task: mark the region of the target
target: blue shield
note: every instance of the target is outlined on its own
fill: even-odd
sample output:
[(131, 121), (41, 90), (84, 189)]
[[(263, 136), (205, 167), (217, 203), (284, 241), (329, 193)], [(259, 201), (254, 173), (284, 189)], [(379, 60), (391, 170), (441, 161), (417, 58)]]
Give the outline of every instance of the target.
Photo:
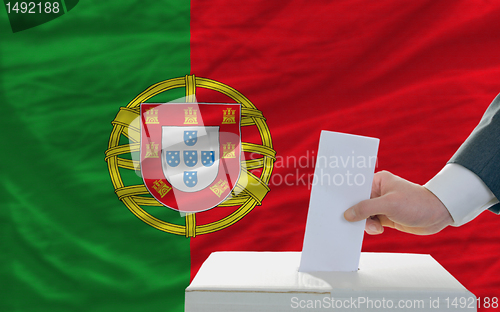
[(197, 142), (198, 138), (197, 137), (197, 132), (199, 131), (184, 131), (184, 143), (188, 146), (194, 146)]
[(165, 159), (168, 165), (172, 167), (176, 167), (179, 165), (180, 161), (180, 152), (178, 151), (167, 151), (166, 155), (166, 159)]
[(208, 167), (212, 166), (215, 160), (215, 152), (213, 151), (202, 151), (201, 154), (201, 159), (203, 166)]
[(192, 193), (200, 191), (211, 185), (215, 180), (219, 172), (221, 148), (219, 142), (219, 126), (162, 126), (162, 167), (164, 175), (169, 183), (176, 189), (185, 192)]
[(183, 154), (184, 163), (189, 167), (193, 167), (197, 164), (198, 160), (198, 153), (197, 151), (189, 150), (188, 151), (184, 151)]
[(197, 171), (184, 171), (184, 184), (188, 187), (195, 187), (198, 181), (197, 175)]

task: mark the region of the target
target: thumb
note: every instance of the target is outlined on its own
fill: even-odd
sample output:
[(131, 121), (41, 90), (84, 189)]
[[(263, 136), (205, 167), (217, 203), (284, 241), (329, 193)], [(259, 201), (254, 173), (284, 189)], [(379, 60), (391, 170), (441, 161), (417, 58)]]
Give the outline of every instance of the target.
[(344, 217), (347, 221), (352, 222), (360, 221), (366, 219), (371, 216), (382, 214), (386, 214), (386, 211), (388, 207), (386, 196), (379, 197), (370, 199), (362, 201), (346, 210), (344, 213)]

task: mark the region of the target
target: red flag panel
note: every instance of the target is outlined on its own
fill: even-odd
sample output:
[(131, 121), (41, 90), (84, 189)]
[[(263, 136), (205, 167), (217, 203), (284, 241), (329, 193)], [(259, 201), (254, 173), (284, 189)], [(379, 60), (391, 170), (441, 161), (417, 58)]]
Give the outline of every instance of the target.
[[(320, 131), (329, 130), (381, 138), (377, 170), (388, 170), (413, 182), (423, 184), (442, 168), (479, 121), (486, 108), (500, 90), (500, 56), (498, 49), (500, 3), (493, 2), (451, 1), (415, 1), (402, 3), (398, 1), (257, 1), (236, 3), (225, 0), (204, 1), (192, 0), (191, 5), (191, 74), (220, 81), (240, 91), (264, 114), (277, 155), (269, 192), (262, 203), (235, 225), (212, 234), (199, 236), (192, 240), (192, 277), (210, 252), (225, 250), (301, 251), (310, 192), (309, 179), (312, 173)], [(488, 211), (459, 229), (450, 227), (435, 235), (424, 237), (401, 233), (389, 229), (379, 236), (365, 236), (363, 251), (423, 253), (432, 255), (466, 287), (479, 297), (495, 297), (500, 289), (500, 265), (497, 260), (500, 253), (498, 241), (500, 219)], [(197, 215), (197, 223), (204, 224), (225, 216), (231, 212), (230, 208), (218, 208)], [(200, 93), (197, 100), (209, 102), (217, 101), (218, 94)], [(259, 139), (255, 134), (246, 134), (242, 129), (242, 142)]]

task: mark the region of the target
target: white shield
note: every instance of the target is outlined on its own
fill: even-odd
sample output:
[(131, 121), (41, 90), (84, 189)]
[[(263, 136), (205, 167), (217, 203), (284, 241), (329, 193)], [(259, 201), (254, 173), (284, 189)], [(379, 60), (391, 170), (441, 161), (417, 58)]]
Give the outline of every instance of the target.
[[(207, 187), (214, 181), (218, 174), (219, 166), (219, 126), (162, 126), (162, 145), (161, 160), (163, 172), (166, 178), (174, 188), (186, 192), (197, 192)], [(185, 140), (186, 133), (195, 133), (195, 137), (191, 140)], [(213, 161), (207, 163), (204, 159), (206, 154), (213, 155)], [(169, 161), (166, 156), (171, 155), (176, 162)], [(185, 183), (187, 178), (196, 178), (189, 183)]]

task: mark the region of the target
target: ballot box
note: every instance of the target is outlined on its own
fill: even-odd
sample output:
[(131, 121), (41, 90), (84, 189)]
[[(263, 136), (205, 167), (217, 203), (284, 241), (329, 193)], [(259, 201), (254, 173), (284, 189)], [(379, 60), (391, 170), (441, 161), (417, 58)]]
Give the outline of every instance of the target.
[(301, 256), (301, 252), (215, 252), (208, 257), (185, 292), (185, 312), (270, 312), (293, 311), (421, 311), (476, 311), (476, 297), (463, 286), (434, 259), (430, 255), (393, 253), (361, 253), (358, 272), (311, 272), (307, 273), (298, 271)]

